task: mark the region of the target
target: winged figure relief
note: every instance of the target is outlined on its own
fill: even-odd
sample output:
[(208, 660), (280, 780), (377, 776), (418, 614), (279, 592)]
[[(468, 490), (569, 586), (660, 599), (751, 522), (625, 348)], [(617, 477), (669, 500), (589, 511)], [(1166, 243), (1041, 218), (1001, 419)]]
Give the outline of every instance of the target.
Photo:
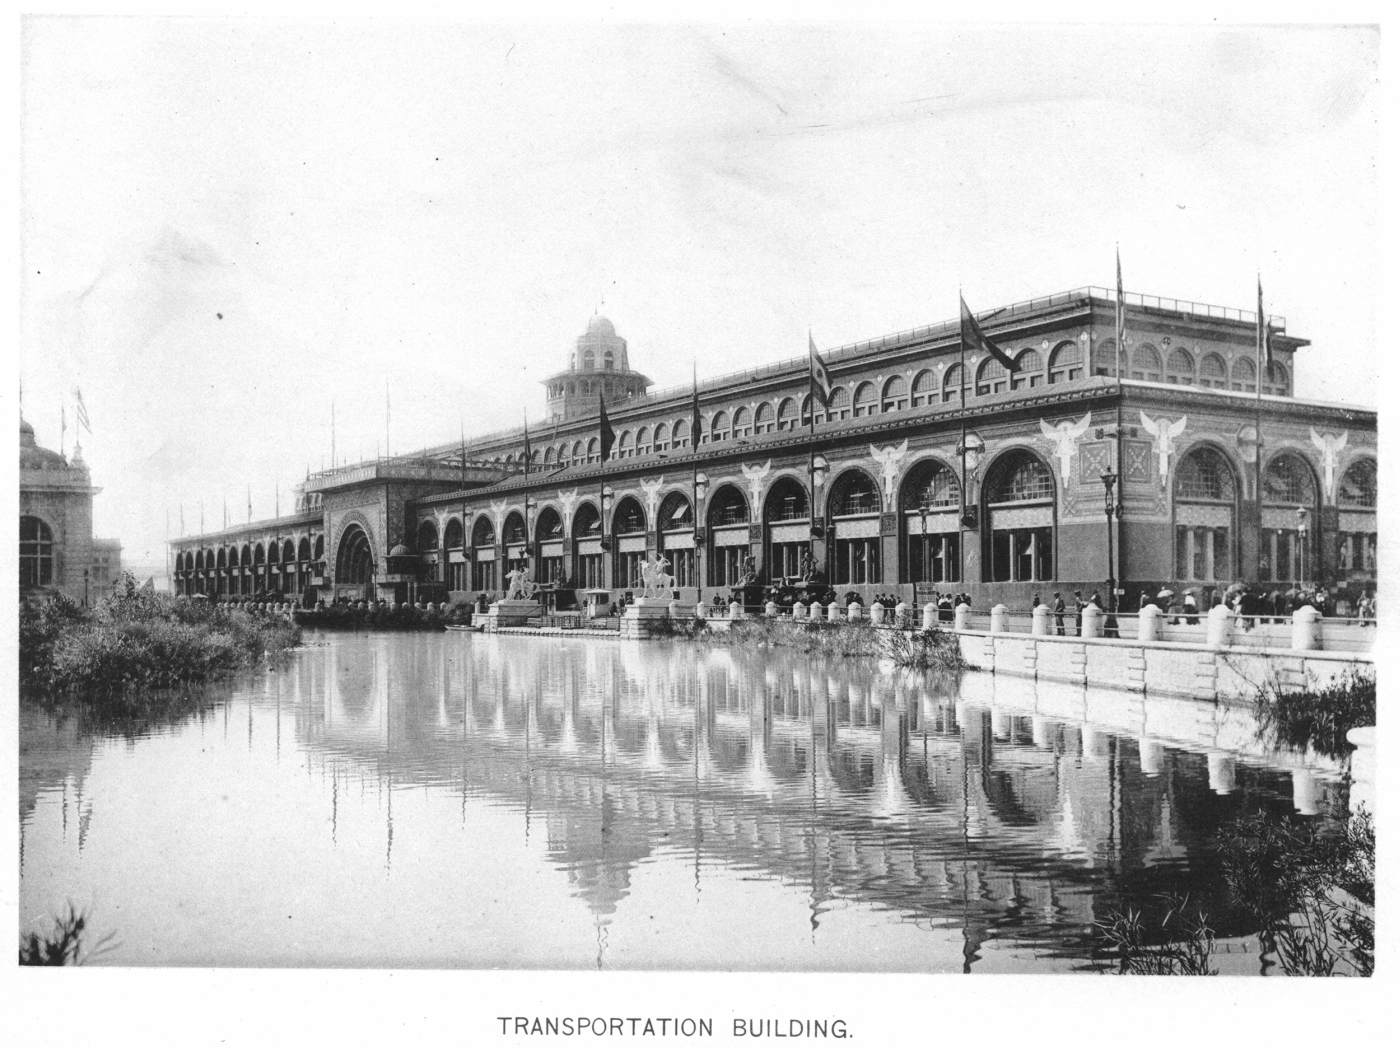
[(1347, 443), (1348, 435), (1346, 430), (1339, 434), (1320, 434), (1314, 429), (1310, 428), (1311, 442), (1322, 453), (1324, 482), (1328, 501), (1335, 502), (1335, 487), (1340, 456)]
[(1174, 452), (1176, 441), (1185, 430), (1188, 420), (1185, 415), (1173, 423), (1165, 417), (1154, 420), (1141, 411), (1140, 416), (1145, 431), (1154, 438), (1154, 448), (1158, 457), (1159, 474), (1161, 485), (1165, 488), (1167, 481), (1170, 458)]
[(1054, 453), (1059, 461), (1062, 486), (1068, 489), (1072, 476), (1072, 465), (1079, 441), (1090, 425), (1091, 413), (1087, 414), (1077, 422), (1063, 421), (1052, 426), (1042, 419), (1039, 423), (1043, 436), (1054, 446)]

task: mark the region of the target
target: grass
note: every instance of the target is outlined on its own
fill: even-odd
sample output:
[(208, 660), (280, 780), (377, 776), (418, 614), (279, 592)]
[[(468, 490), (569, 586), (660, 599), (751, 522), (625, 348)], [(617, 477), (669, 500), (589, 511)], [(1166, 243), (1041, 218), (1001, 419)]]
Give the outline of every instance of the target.
[(185, 600), (137, 588), (129, 575), (125, 591), (104, 599), (92, 609), (84, 609), (63, 597), (21, 604), (19, 637), (21, 693), (34, 696), (111, 695), (155, 690), (218, 679), (282, 653), (301, 642), (299, 629), (282, 617), (255, 613), (202, 601)]
[(52, 929), (44, 934), (32, 932), (20, 939), (18, 963), (22, 966), (78, 966), (104, 953), (114, 945), (112, 932), (106, 935), (90, 948), (85, 948), (88, 925), (87, 913), (76, 910), (70, 902), (67, 913), (54, 918)]
[[(1371, 816), (1363, 811), (1334, 828), (1275, 814), (1254, 814), (1224, 827), (1213, 841), (1229, 896), (1256, 928), (1264, 964), (1290, 976), (1370, 976), (1374, 969), (1374, 826)], [(1118, 974), (1217, 975), (1212, 963), (1215, 943), (1210, 917), (1198, 907), (1189, 911), (1187, 898), (1167, 898), (1161, 919), (1147, 920), (1139, 910), (1114, 911), (1094, 925), (1097, 947), (1109, 953)]]
[(1353, 669), (1333, 683), (1323, 687), (1283, 693), (1276, 685), (1270, 690), (1262, 691), (1255, 701), (1255, 713), (1259, 722), (1258, 734), (1261, 740), (1275, 747), (1303, 750), (1310, 747), (1317, 753), (1336, 759), (1347, 758), (1353, 750), (1345, 737), (1352, 728), (1376, 725), (1376, 681), (1374, 673)]

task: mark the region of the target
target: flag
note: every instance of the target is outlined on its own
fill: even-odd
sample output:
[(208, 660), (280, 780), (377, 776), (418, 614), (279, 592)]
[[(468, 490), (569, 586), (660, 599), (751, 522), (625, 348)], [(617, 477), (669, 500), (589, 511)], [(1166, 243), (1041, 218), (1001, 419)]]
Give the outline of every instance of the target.
[(601, 453), (600, 462), (605, 462), (609, 459), (610, 453), (615, 441), (615, 434), (608, 418), (601, 393), (599, 397), (600, 419), (600, 449)]
[(692, 447), (698, 449), (701, 442), (702, 422), (698, 392), (698, 380), (696, 375), (695, 364), (693, 360), (692, 371), (692, 418), (691, 422), (692, 436)]
[(818, 354), (813, 338), (809, 329), (809, 345), (810, 379), (811, 387), (814, 398), (820, 393), (820, 404), (824, 409), (830, 398), (833, 384), (828, 369)]
[(985, 335), (960, 293), (961, 325), (961, 342), (964, 350), (973, 352), (986, 351), (1001, 363), (1010, 372), (1018, 372), (1018, 367), (1011, 357)]
[(530, 438), (528, 428), (528, 419), (525, 417), (524, 426), (524, 471), (527, 475), (530, 471), (531, 457), (531, 449)]
[(1267, 317), (1264, 311), (1262, 292), (1262, 280), (1257, 276), (1257, 353), (1261, 382), (1267, 368), (1273, 365), (1272, 349)]
[(90, 421), (81, 392), (80, 388), (75, 386), (73, 392), (76, 406), (75, 415), (77, 423), (81, 428), (86, 429), (91, 435)]

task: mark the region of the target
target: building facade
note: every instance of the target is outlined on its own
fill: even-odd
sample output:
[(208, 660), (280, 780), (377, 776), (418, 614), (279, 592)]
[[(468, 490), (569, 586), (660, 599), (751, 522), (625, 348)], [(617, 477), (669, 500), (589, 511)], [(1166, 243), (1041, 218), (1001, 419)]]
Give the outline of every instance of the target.
[(92, 519), (93, 498), (101, 489), (94, 487), (78, 446), (71, 461), (61, 453), (38, 445), (33, 427), (21, 418), (20, 425), (19, 471), (20, 475), (19, 582), (21, 596), (58, 592), (84, 604), (107, 592), (121, 575), (121, 544), (115, 539), (94, 539)]
[[(546, 379), (548, 421), (522, 428), (395, 458), (328, 470), (307, 478), (297, 515), (173, 542), (177, 592), (403, 599), (499, 595), (508, 570), (523, 564), (537, 581), (619, 593), (639, 587), (639, 564), (653, 551), (666, 556), (684, 600), (707, 600), (753, 573), (763, 582), (793, 581), (813, 566), (837, 590), (921, 600), (934, 589), (967, 591), (981, 608), (1000, 603), (1028, 612), (1033, 595), (1118, 586), (1126, 602), (1164, 585), (1210, 591), (1239, 581), (1269, 589), (1319, 583), (1344, 600), (1374, 587), (1376, 575), (1376, 412), (1298, 399), (1293, 388), (1294, 355), (1310, 343), (1287, 333), (1284, 318), (1270, 317), (1273, 363), (1258, 376), (1255, 314), (1178, 300), (1128, 296), (1126, 345), (1115, 344), (1114, 292), (1085, 288), (997, 309), (982, 327), (1018, 364), (1011, 372), (990, 355), (963, 355), (957, 320), (847, 346), (823, 355), (834, 386), (829, 403), (813, 408), (806, 357), (658, 393), (629, 365), (626, 343), (605, 318), (594, 317), (561, 372)], [(603, 461), (598, 400), (605, 401), (616, 443)]]

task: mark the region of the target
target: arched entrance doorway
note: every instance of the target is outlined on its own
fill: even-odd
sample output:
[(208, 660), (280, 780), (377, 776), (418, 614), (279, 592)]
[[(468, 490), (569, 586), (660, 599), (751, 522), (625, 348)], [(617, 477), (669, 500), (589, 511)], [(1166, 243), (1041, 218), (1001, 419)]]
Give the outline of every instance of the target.
[[(363, 599), (373, 599), (374, 560), (370, 540), (363, 528), (357, 524), (351, 524), (342, 534), (337, 554), (335, 576), (337, 587), (358, 588)], [(269, 554), (275, 554), (278, 548), (273, 544)]]

